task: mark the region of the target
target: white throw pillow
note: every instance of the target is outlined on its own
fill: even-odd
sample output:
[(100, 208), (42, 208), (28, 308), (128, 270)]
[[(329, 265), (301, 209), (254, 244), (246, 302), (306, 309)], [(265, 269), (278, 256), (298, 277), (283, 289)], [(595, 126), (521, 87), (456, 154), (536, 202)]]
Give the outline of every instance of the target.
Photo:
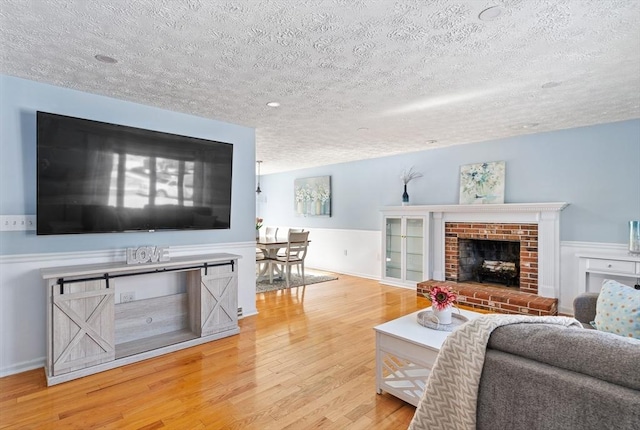
[(613, 280), (605, 280), (597, 300), (596, 307), (596, 314), (594, 324), (597, 329), (627, 337), (632, 337), (640, 340), (640, 290), (635, 290), (633, 287), (625, 285)]

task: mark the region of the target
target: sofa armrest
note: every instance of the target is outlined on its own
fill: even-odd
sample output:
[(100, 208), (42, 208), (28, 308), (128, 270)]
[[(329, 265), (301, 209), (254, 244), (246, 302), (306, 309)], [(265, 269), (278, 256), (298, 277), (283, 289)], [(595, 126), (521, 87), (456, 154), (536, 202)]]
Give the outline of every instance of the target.
[(574, 317), (579, 321), (584, 324), (588, 324), (595, 319), (596, 313), (596, 306), (597, 300), (599, 293), (584, 293), (577, 296), (574, 300), (573, 304), (574, 310)]

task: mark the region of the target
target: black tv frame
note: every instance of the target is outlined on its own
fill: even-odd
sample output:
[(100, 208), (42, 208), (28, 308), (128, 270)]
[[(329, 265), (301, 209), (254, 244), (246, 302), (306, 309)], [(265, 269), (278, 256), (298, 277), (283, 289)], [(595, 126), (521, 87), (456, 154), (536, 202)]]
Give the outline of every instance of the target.
[[(37, 116), (37, 235), (45, 235), (190, 230), (229, 229), (231, 225), (232, 180), (233, 166), (233, 144), (229, 143), (38, 111)], [(141, 187), (135, 194), (124, 185), (126, 177), (138, 175), (148, 188)], [(134, 172), (126, 166), (132, 157), (148, 161), (148, 168)], [(144, 207), (130, 207), (125, 202), (132, 199)], [(175, 192), (173, 196), (163, 183), (177, 177), (168, 187)], [(173, 170), (159, 171), (158, 160), (163, 160), (166, 165), (161, 168)]]

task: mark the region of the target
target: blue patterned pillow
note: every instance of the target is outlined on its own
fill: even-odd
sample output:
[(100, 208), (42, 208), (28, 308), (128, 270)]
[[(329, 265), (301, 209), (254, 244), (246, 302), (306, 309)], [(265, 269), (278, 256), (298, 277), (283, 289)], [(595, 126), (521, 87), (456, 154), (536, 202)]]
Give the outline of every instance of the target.
[(596, 306), (595, 327), (599, 330), (617, 334), (622, 336), (640, 339), (640, 291), (633, 288), (612, 280), (605, 280), (597, 300)]

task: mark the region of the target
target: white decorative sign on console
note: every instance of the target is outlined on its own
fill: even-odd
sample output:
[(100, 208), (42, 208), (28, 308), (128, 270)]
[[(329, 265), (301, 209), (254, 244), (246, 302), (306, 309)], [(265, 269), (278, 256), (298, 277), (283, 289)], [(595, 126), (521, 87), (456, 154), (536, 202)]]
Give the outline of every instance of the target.
[(150, 262), (154, 263), (159, 262), (165, 262), (170, 260), (168, 253), (168, 247), (141, 246), (137, 248), (128, 248), (126, 251), (126, 264), (141, 264)]

